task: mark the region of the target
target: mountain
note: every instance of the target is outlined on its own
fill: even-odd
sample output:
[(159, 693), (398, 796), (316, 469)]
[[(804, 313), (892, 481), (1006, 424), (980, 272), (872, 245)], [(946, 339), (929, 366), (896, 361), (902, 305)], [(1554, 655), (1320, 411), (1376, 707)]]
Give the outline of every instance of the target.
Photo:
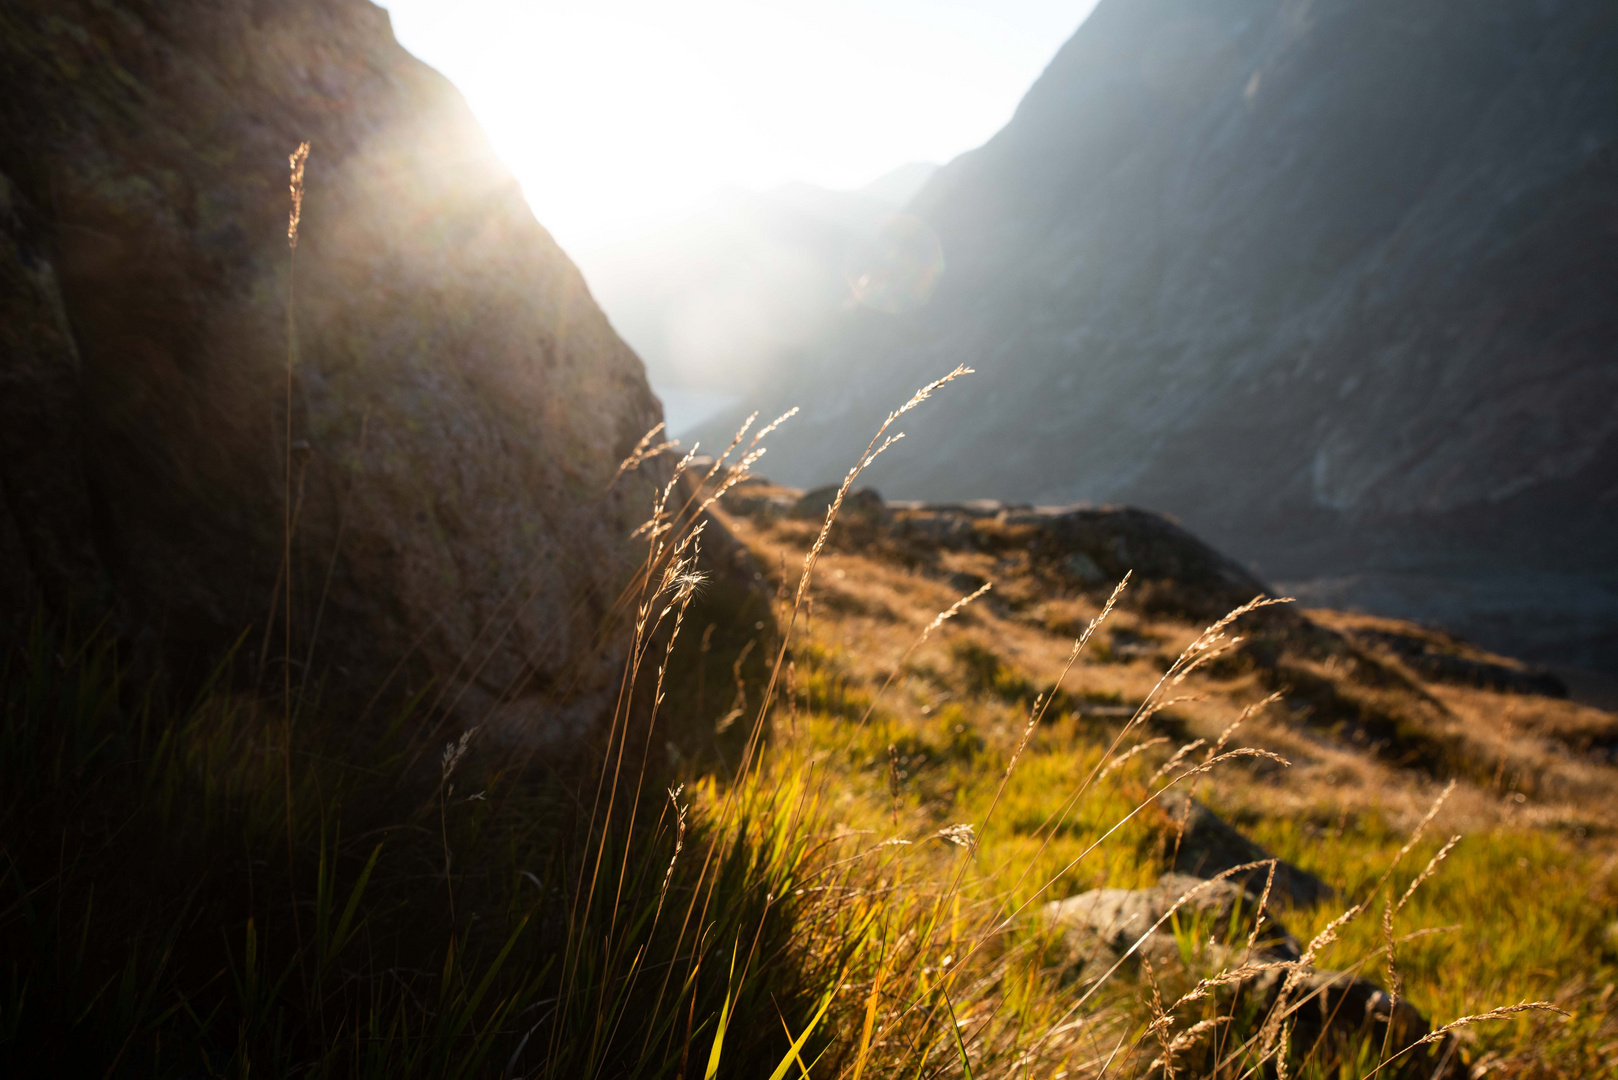
[[(638, 559), (628, 539), (668, 467), (631, 476), (606, 493), (618, 463), (660, 415), (638, 359), (610, 328), (574, 266), (537, 222), (452, 85), (396, 44), (385, 13), (365, 0), (0, 1), (0, 607), (0, 627), (24, 629), (37, 611), (106, 619), (130, 655), (194, 687), (236, 642), (235, 668), (278, 692), (285, 664), (332, 700), (434, 690), (428, 701), (522, 741), (570, 737), (612, 701), (623, 647), (606, 622)], [(311, 142), (296, 262), (295, 351), (289, 358), (288, 152)], [(280, 638), (287, 459), (293, 460), (292, 650)]]
[[(1269, 578), (1327, 590), (1333, 602), (1392, 607), (1384, 613), (1445, 620), (1494, 647), (1557, 662), (1618, 669), (1618, 353), (1618, 8), (1601, 0), (1500, 4), (1445, 0), (1413, 6), (1355, 0), (1102, 0), (993, 140), (947, 165), (907, 207), (940, 236), (948, 269), (928, 306), (896, 315), (852, 309), (803, 350), (791, 381), (757, 403), (768, 414), (789, 402), (805, 408), (771, 454), (771, 475), (806, 486), (840, 476), (887, 411), (925, 381), (965, 362), (981, 374), (905, 427), (911, 437), (870, 474), (890, 497), (1129, 502), (1168, 513)], [(695, 434), (722, 439), (736, 419), (726, 414)]]
[(933, 165), (910, 162), (857, 190), (837, 191), (798, 182), (762, 193), (736, 189), (717, 193), (687, 219), (648, 235), (582, 253), (579, 261), (593, 291), (617, 328), (643, 359), (668, 412), (670, 429), (677, 435), (726, 406), (761, 392), (779, 378), (774, 364), (760, 364), (761, 357), (784, 359), (819, 336), (852, 301), (847, 280), (851, 263), (937, 169)]

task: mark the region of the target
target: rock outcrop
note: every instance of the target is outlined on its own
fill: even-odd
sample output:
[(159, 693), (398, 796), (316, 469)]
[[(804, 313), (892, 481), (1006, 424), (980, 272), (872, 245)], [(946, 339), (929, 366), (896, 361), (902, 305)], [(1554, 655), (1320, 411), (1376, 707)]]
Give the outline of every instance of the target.
[(778, 478), (807, 486), (837, 477), (894, 402), (961, 362), (977, 367), (976, 384), (905, 420), (916, 453), (882, 462), (871, 479), (899, 498), (1124, 502), (1166, 512), (1273, 581), (1334, 576), (1347, 590), (1330, 602), (1376, 605), (1387, 591), (1363, 573), (1391, 574), (1407, 595), (1388, 616), (1438, 619), (1489, 647), (1552, 663), (1618, 666), (1618, 585), (1612, 578), (1611, 538), (1618, 525), (1618, 308), (1610, 298), (1618, 273), (1618, 20), (1603, 0), (1503, 6), (1444, 0), (1409, 10), (1345, 0), (1102, 0), (993, 140), (947, 165), (908, 208), (938, 231), (948, 268), (927, 308), (893, 317), (859, 310), (781, 369), (780, 401), (805, 408), (776, 451)]
[(1273, 883), (1267, 866), (1240, 870), (1236, 868), (1274, 859), (1272, 855), (1225, 821), (1198, 800), (1175, 788), (1163, 794), (1160, 803), (1173, 827), (1170, 845), (1172, 871), (1193, 879), (1223, 879), (1262, 896), (1268, 882), (1270, 903), (1277, 907), (1310, 907), (1332, 898), (1333, 891), (1316, 876), (1284, 860), (1275, 860)]
[[(571, 263), (536, 221), (453, 87), (395, 43), (385, 12), (365, 0), (2, 0), (0, 19), (0, 597), (13, 628), (38, 604), (106, 613), (133, 647), (182, 679), (198, 677), (246, 631), (235, 666), (279, 687), (283, 663), (332, 694), (366, 699), (395, 671), (395, 691), (432, 686), (439, 705), (527, 740), (570, 740), (609, 702), (620, 657), (611, 615), (635, 562), (628, 534), (648, 515), (661, 464), (607, 487), (618, 462), (660, 415), (637, 358), (614, 334)], [(265, 624), (278, 618), (288, 457), (294, 513), (291, 656)], [(289, 321), (288, 152), (311, 141)]]
[[(1172, 872), (1163, 875), (1155, 886), (1143, 889), (1101, 888), (1045, 904), (1043, 911), (1046, 922), (1065, 931), (1069, 973), (1082, 979), (1102, 977), (1118, 960), (1128, 957), (1144, 958), (1156, 964), (1179, 961), (1181, 953), (1175, 930), (1199, 926), (1203, 931), (1197, 945), (1211, 933), (1225, 936), (1234, 926), (1249, 933), (1259, 905), (1259, 897), (1229, 879), (1209, 880)], [(1268, 921), (1258, 951), (1264, 959), (1295, 961), (1301, 954), (1295, 938), (1273, 921)]]
[[(1236, 1034), (1246, 1038), (1270, 1020), (1288, 1025), (1293, 1048), (1316, 1057), (1354, 1059), (1365, 1042), (1375, 1049), (1405, 1050), (1427, 1035), (1431, 1025), (1416, 1007), (1362, 976), (1303, 965), (1299, 943), (1267, 907), (1260, 919), (1260, 897), (1230, 878), (1209, 880), (1170, 871), (1153, 887), (1142, 889), (1100, 888), (1046, 904), (1041, 912), (1046, 926), (1057, 934), (1062, 972), (1079, 987), (1087, 987), (1127, 966), (1133, 971), (1145, 961), (1158, 971), (1167, 966), (1187, 966), (1198, 978), (1209, 978), (1227, 1016), (1247, 1015), (1254, 1030)], [(1393, 1075), (1451, 1076), (1449, 1046), (1421, 1047)], [(1212, 1066), (1207, 1038), (1184, 1043), (1178, 1065), (1196, 1072), (1198, 1062)]]
[[(987, 550), (1026, 561), (1030, 569), (1056, 593), (1083, 592), (1105, 596), (1127, 573), (1131, 579), (1124, 603), (1211, 624), (1240, 605), (1273, 592), (1257, 577), (1165, 516), (1133, 507), (1084, 505), (1041, 507), (977, 500), (961, 503), (891, 502), (887, 534), (893, 547), (914, 560), (934, 559), (941, 550)], [(1267, 623), (1297, 621), (1289, 611), (1269, 608), (1248, 621)]]
[(1196, 799), (1178, 789), (1163, 793), (1161, 804), (1175, 830), (1170, 846), (1173, 871), (1193, 878), (1212, 879), (1224, 874), (1248, 891), (1263, 895), (1268, 881), (1270, 888), (1270, 903), (1279, 907), (1312, 907), (1332, 898), (1332, 890), (1320, 879), (1285, 860), (1275, 860), (1275, 879), (1270, 882), (1270, 870), (1264, 866), (1238, 871), (1237, 867), (1272, 860), (1272, 856)]
[[(1126, 572), (1132, 577), (1117, 603), (1139, 618), (1204, 629), (1257, 597), (1275, 598), (1271, 587), (1172, 520), (1138, 508), (1097, 506), (1035, 507), (981, 499), (962, 503), (884, 501), (870, 488), (853, 489), (828, 537), (828, 546), (945, 582), (957, 596), (993, 584), (980, 603), (1000, 615), (1070, 638), (1077, 637)], [(1247, 611), (1229, 631), (1240, 641), (1201, 669), (1218, 680), (1256, 676), (1256, 687), (1280, 694), (1290, 714), (1320, 737), (1340, 741), (1402, 769), (1416, 769), (1437, 777), (1494, 775), (1501, 759), (1484, 726), (1465, 718), (1471, 706), (1451, 700), (1443, 688), (1455, 684), (1544, 698), (1567, 697), (1565, 686), (1548, 672), (1488, 652), (1444, 632), (1391, 620), (1280, 603)], [(799, 490), (755, 478), (738, 483), (722, 503), (729, 514), (807, 544), (818, 531), (834, 489)], [(1618, 730), (1610, 714), (1569, 705), (1535, 732), (1550, 755), (1605, 765), (1618, 751)], [(1183, 859), (1174, 869), (1206, 875), (1267, 857), (1205, 809), (1184, 813)], [(1092, 658), (1109, 663), (1148, 659), (1160, 672), (1170, 665), (1190, 638), (1114, 621), (1091, 643)], [(1094, 719), (1132, 717), (1138, 701), (1078, 701), (1056, 698), (1050, 715), (1068, 710)], [(1326, 896), (1319, 881), (1283, 870), (1277, 886), (1303, 904)], [(994, 658), (986, 657), (980, 672), (984, 690), (1030, 700), (1039, 687), (996, 683)], [(1184, 742), (1192, 738), (1170, 709), (1147, 721), (1162, 735)], [(1541, 771), (1523, 762), (1522, 784)], [(837, 603), (858, 605), (860, 597), (844, 593)], [(1589, 773), (1580, 783), (1602, 784)]]

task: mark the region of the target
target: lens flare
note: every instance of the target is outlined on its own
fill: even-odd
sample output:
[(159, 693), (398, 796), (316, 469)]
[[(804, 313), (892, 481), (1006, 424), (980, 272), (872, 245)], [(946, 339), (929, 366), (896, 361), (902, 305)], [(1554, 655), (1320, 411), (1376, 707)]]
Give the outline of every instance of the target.
[(875, 233), (856, 243), (850, 250), (844, 262), (844, 275), (852, 296), (860, 305), (889, 314), (899, 314), (920, 308), (928, 302), (945, 269), (943, 249), (937, 233), (923, 221), (911, 215), (899, 213), (889, 216)]

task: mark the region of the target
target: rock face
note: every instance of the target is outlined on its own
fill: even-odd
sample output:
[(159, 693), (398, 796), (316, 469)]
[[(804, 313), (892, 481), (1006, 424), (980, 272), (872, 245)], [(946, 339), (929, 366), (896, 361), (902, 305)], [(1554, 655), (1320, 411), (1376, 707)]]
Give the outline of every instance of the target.
[[(248, 629), (236, 664), (279, 686), (283, 661), (337, 692), (368, 698), (397, 663), (396, 689), (434, 685), (438, 701), (462, 716), (540, 740), (571, 737), (609, 699), (619, 658), (608, 618), (634, 564), (627, 536), (650, 509), (654, 466), (606, 491), (617, 463), (660, 415), (635, 355), (614, 335), (573, 266), (534, 219), (453, 87), (394, 42), (385, 12), (364, 0), (0, 1), (0, 597), (12, 625), (40, 602), (115, 611), (119, 631), (171, 670), (196, 674)], [(288, 153), (303, 139), (312, 143), (297, 260), (290, 427), (293, 466), (292, 655), (283, 657), (279, 628), (266, 635), (280, 581), (288, 418)]]
[[(948, 267), (930, 306), (895, 318), (857, 311), (825, 338), (779, 395), (805, 411), (771, 458), (780, 480), (808, 485), (835, 478), (892, 404), (959, 362), (978, 368), (977, 383), (906, 419), (910, 453), (889, 455), (870, 478), (897, 497), (1119, 501), (1167, 512), (1273, 581), (1373, 570), (1465, 580), (1472, 605), (1441, 612), (1468, 637), (1530, 655), (1553, 642), (1557, 662), (1618, 665), (1611, 536), (1618, 523), (1618, 306), (1611, 301), (1618, 268), (1618, 19), (1604, 0), (1569, 0), (1502, 6), (1443, 0), (1414, 9), (1341, 0), (1103, 0), (991, 142), (949, 164), (908, 208), (938, 230)], [(1537, 573), (1578, 576), (1568, 595), (1605, 597), (1581, 641), (1566, 641), (1558, 615), (1491, 583)], [(1499, 601), (1526, 616), (1491, 618), (1476, 605)], [(1419, 597), (1390, 614), (1419, 618), (1429, 609)]]
[[(1246, 837), (1199, 801), (1177, 790), (1165, 793), (1160, 801), (1174, 828), (1171, 865), (1174, 873), (1197, 879), (1211, 879), (1239, 867), (1273, 858), (1262, 847)], [(1270, 889), (1270, 903), (1275, 906), (1312, 907), (1331, 898), (1333, 891), (1316, 876), (1283, 860), (1276, 860), (1274, 879)], [(1269, 876), (1268, 868), (1260, 867), (1232, 873), (1225, 879), (1258, 895), (1263, 895)]]
[[(1008, 506), (991, 499), (962, 503), (895, 503), (891, 532), (895, 544), (923, 549), (978, 548), (1026, 552), (1030, 562), (1053, 584), (1106, 595), (1127, 573), (1132, 577), (1126, 602), (1211, 623), (1240, 605), (1272, 591), (1249, 572), (1164, 516), (1132, 507), (1050, 507)], [(1271, 611), (1259, 619), (1287, 618), (1286, 613)]]

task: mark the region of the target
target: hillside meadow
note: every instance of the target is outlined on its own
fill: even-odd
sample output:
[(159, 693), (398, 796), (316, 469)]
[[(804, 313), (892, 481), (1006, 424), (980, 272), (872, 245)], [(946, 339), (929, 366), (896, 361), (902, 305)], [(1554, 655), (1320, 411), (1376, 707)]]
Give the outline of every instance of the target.
[[(631, 645), (613, 719), (590, 754), (574, 766), (492, 729), (453, 727), (431, 697), (365, 724), (323, 707), (318, 684), (284, 701), (234, 690), (227, 663), (192, 702), (131, 681), (117, 643), (90, 627), (40, 621), (5, 665), (2, 1056), (11, 1074), (495, 1076), (1593, 1076), (1618, 1064), (1612, 913), (1618, 885), (1607, 757), (1614, 717), (1538, 692), (1533, 672), (1418, 628), (1293, 608), (1259, 592), (1205, 618), (1251, 584), (1182, 530), (1139, 512), (1039, 517), (1004, 509), (886, 505), (856, 485), (900, 415), (943, 387), (934, 383), (895, 413), (840, 489), (815, 500), (750, 475), (758, 444), (746, 429), (717, 463), (680, 459), (645, 528), (646, 562), (620, 604)], [(707, 554), (727, 532), (773, 598), (773, 618), (719, 636)], [(1048, 903), (1165, 896), (1160, 919), (1121, 938), (1064, 921)], [(647, 438), (623, 471), (675, 452)], [(1104, 564), (1133, 555), (1142, 567), (1108, 581)]]

